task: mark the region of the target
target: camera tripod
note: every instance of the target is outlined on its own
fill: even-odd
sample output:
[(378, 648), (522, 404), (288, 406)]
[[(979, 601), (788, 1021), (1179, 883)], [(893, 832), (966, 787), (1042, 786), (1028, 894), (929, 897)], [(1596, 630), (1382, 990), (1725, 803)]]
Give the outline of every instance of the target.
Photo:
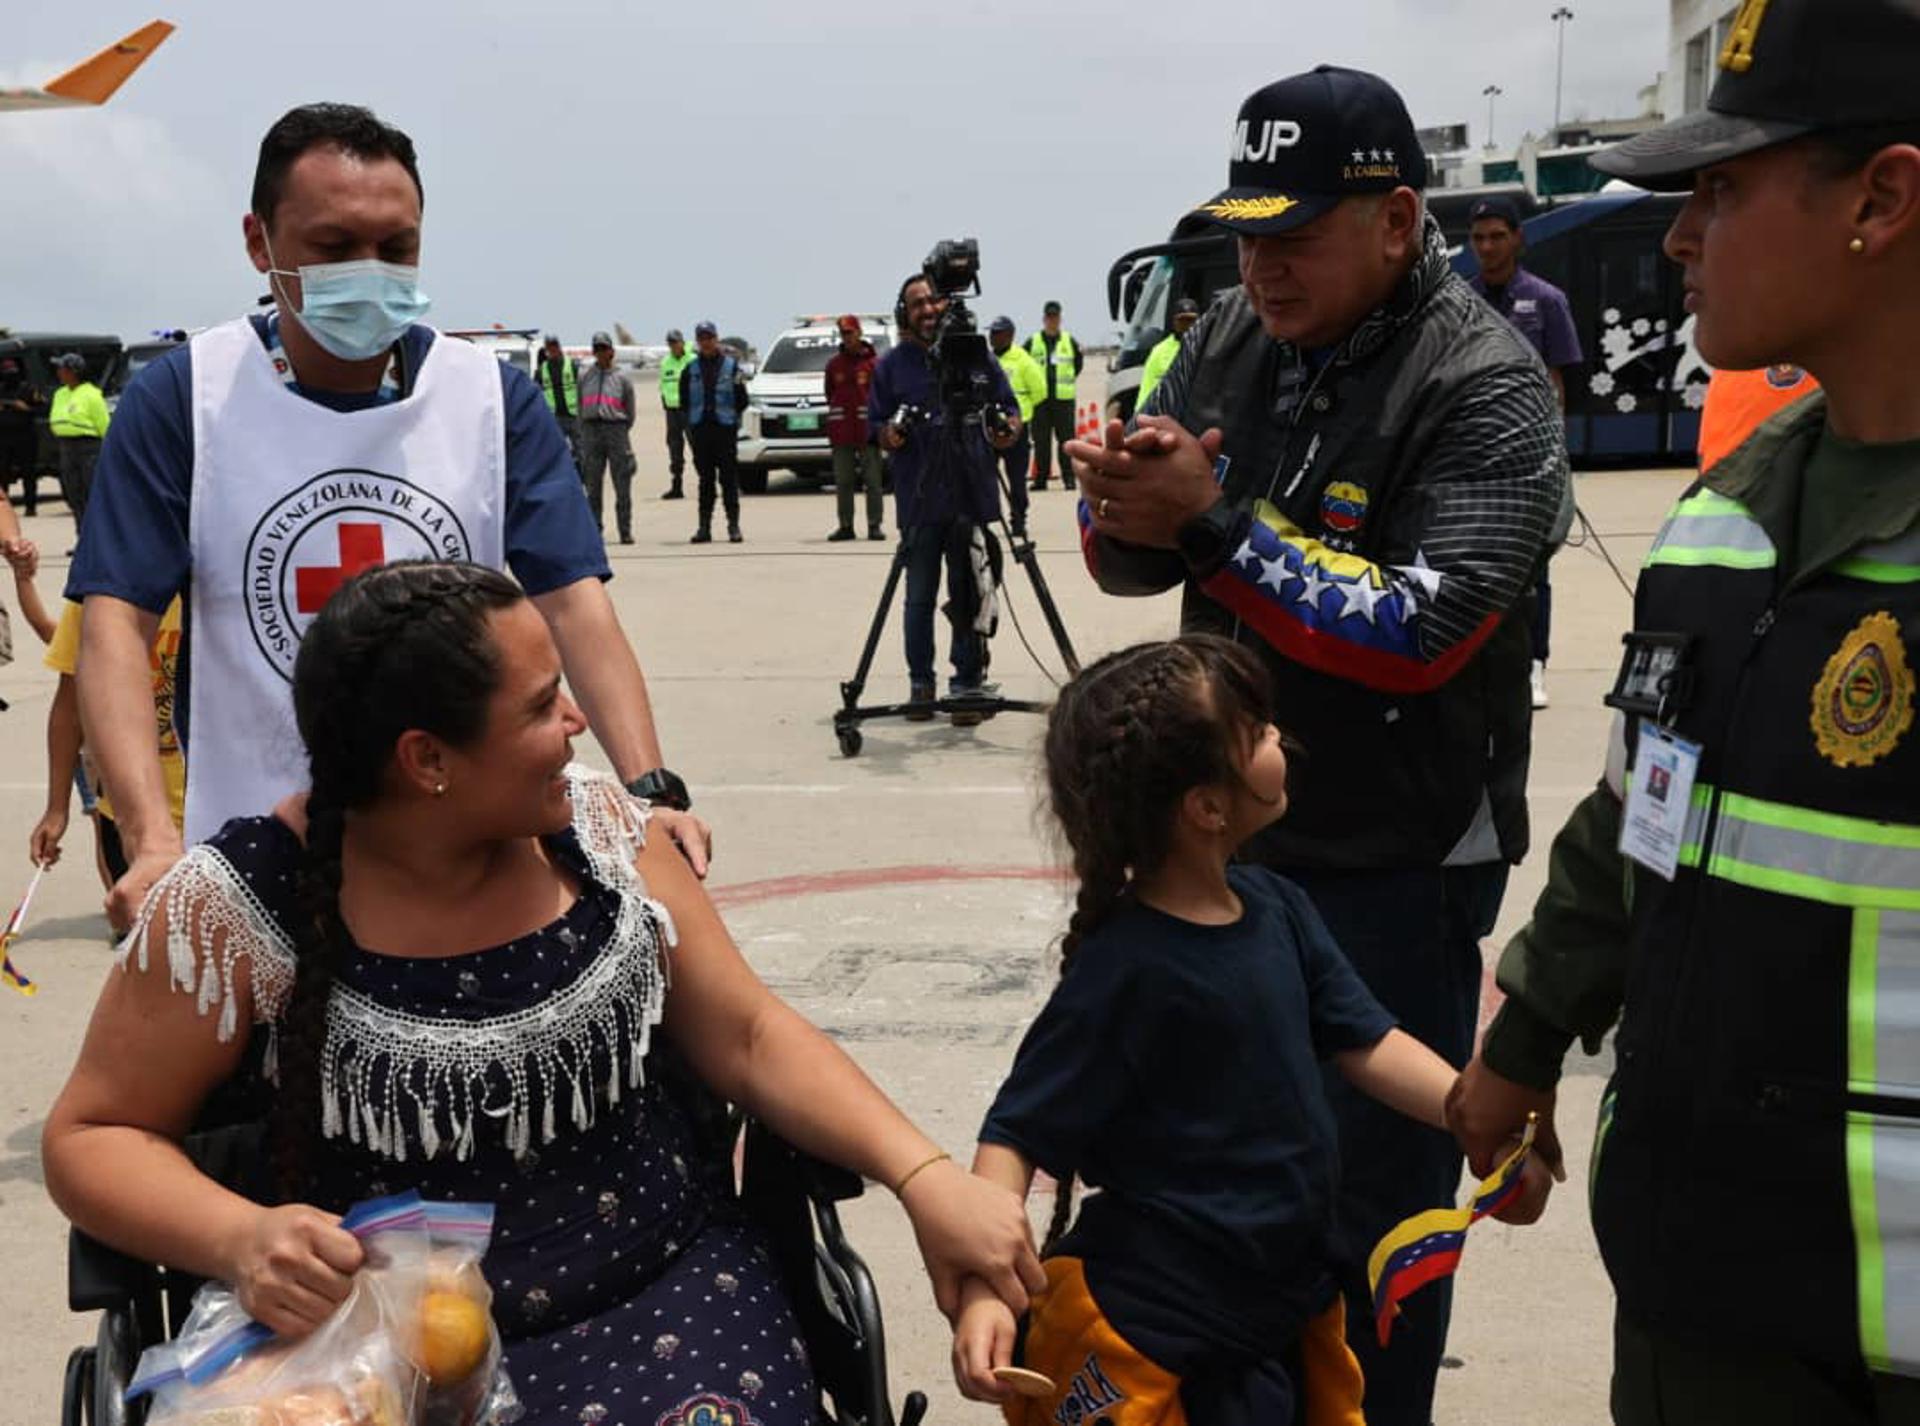
[[(1040, 713), (1046, 711), (1046, 703), (1006, 698), (995, 693), (871, 705), (859, 704), (909, 558), (906, 534), (903, 528), (854, 676), (840, 684), (842, 706), (834, 713), (833, 726), (840, 751), (847, 757), (858, 756), (864, 743), (859, 724), (874, 719), (961, 712), (980, 714), (983, 720), (1002, 712)], [(1078, 672), (1078, 659), (1041, 569), (1034, 541), (1025, 532), (1016, 536), (1003, 518), (977, 524), (1000, 529), (1012, 560), (1026, 571), (1036, 599), (1069, 675)], [(1006, 491), (1005, 472), (997, 471), (1002, 490)]]

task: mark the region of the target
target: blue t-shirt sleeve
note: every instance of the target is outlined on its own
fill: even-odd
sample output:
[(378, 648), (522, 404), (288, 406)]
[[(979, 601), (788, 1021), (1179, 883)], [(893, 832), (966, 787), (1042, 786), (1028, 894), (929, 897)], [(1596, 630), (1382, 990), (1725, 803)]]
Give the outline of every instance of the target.
[(183, 345), (151, 364), (123, 392), (97, 461), (87, 512), (65, 589), (66, 598), (79, 601), (91, 594), (109, 595), (159, 615), (187, 586), (191, 563), (189, 511), (194, 455), (191, 413), (190, 349)]
[(1078, 1170), (1090, 1146), (1110, 1130), (1131, 1090), (1138, 1045), (1147, 1023), (1141, 967), (1116, 946), (1095, 944), (1084, 947), (1022, 1040), (1012, 1069), (1000, 1089), (981, 1129), (980, 1140), (1010, 1147), (1057, 1178)]
[(1256, 872), (1262, 886), (1273, 895), (1286, 919), (1291, 923), (1309, 998), (1309, 1020), (1316, 1056), (1324, 1060), (1339, 1052), (1370, 1047), (1396, 1027), (1396, 1021), (1375, 998), (1345, 956), (1306, 893), (1277, 874), (1261, 869)]
[(587, 578), (609, 579), (611, 574), (602, 537), (588, 506), (581, 480), (563, 435), (534, 382), (517, 368), (501, 363), (506, 435), (505, 548), (508, 566), (529, 595), (545, 594)]
[(1556, 290), (1543, 297), (1543, 360), (1548, 367), (1555, 370), (1581, 364), (1584, 357), (1568, 301), (1564, 294)]

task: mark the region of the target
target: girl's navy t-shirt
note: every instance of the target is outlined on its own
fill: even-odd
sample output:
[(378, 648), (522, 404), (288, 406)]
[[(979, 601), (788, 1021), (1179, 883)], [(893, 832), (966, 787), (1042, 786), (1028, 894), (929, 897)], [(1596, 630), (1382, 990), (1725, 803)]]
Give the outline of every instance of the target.
[(1094, 1296), (1117, 1329), (1138, 1339), (1169, 1334), (1240, 1343), (1252, 1353), (1279, 1350), (1332, 1296), (1326, 1256), (1337, 1180), (1337, 1130), (1322, 1088), (1320, 1060), (1378, 1042), (1395, 1025), (1343, 956), (1303, 891), (1263, 868), (1234, 867), (1228, 877), (1245, 910), (1232, 926), (1199, 926), (1128, 900), (1081, 945), (1061, 982), (1029, 1030), (981, 1131), (982, 1141), (1005, 1145), (1058, 1178), (1073, 1172), (1092, 1189), (1062, 1250), (1084, 1259)]

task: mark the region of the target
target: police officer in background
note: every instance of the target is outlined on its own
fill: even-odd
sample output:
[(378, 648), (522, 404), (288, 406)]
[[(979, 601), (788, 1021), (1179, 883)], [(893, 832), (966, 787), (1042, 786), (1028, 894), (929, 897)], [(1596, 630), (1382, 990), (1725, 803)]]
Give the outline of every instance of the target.
[(101, 389), (86, 377), (86, 362), (79, 354), (70, 352), (55, 359), (53, 365), (61, 386), (54, 392), (49, 411), (49, 426), (58, 450), (60, 488), (78, 526), (82, 523), (92, 486), (94, 469), (111, 419)]
[(1151, 351), (1144, 365), (1135, 405), (1136, 411), (1144, 410), (1151, 395), (1172, 365), (1185, 335), (1199, 319), (1200, 309), (1195, 299), (1184, 297), (1174, 302), (1171, 314), (1171, 330)]
[(1576, 1037), (1595, 1050), (1618, 1018), (1614, 1074), (1601, 1105), (1591, 1193), (1595, 1232), (1617, 1295), (1612, 1408), (1620, 1426), (1883, 1426), (1920, 1420), (1920, 732), (1914, 728), (1920, 612), (1920, 86), (1920, 7), (1908, 0), (1777, 0), (1745, 4), (1729, 31), (1707, 110), (1595, 156), (1594, 166), (1641, 187), (1690, 193), (1664, 244), (1681, 268), (1700, 355), (1719, 368), (1802, 366), (1824, 387), (1767, 422), (1684, 493), (1656, 537), (1637, 586), (1634, 627), (1611, 703), (1618, 714), (1604, 778), (1555, 839), (1547, 887), (1498, 967), (1508, 999), (1455, 1092), (1450, 1116), (1480, 1167), (1531, 1110), (1550, 1122), (1563, 1057)]
[(727, 518), (729, 542), (742, 543), (737, 451), (740, 418), (748, 403), (748, 389), (737, 358), (720, 345), (716, 323), (703, 320), (696, 325), (697, 356), (684, 366), (680, 374), (680, 400), (698, 479), (699, 524), (691, 544), (710, 543), (717, 488)]
[(681, 375), (694, 358), (688, 351), (681, 330), (674, 328), (665, 333), (669, 352), (661, 358), (659, 368), (659, 391), (666, 422), (666, 441), (670, 465), (670, 485), (660, 498), (670, 500), (684, 498), (683, 477), (685, 462), (686, 426), (684, 409), (681, 404)]
[(1077, 377), (1084, 365), (1084, 354), (1071, 334), (1062, 328), (1062, 306), (1057, 300), (1044, 303), (1042, 329), (1034, 333), (1027, 344), (1029, 354), (1042, 366), (1046, 379), (1046, 395), (1035, 411), (1033, 491), (1045, 489), (1051, 476), (1054, 444), (1062, 447), (1061, 476), (1064, 487), (1073, 490), (1075, 482), (1071, 464), (1064, 454), (1064, 445), (1075, 436), (1075, 398)]
[(577, 467), (580, 463), (578, 436), (579, 397), (577, 368), (573, 360), (564, 353), (558, 336), (550, 333), (544, 336), (541, 353), (535, 364), (534, 376), (549, 409), (565, 437)]
[(1045, 373), (1029, 352), (1015, 341), (1016, 327), (1010, 316), (997, 316), (989, 325), (989, 340), (1018, 404), (1023, 427), (1015, 441), (1000, 453), (1009, 497), (1009, 523), (1013, 536), (1025, 538), (1030, 500), (1027, 482), (1032, 459), (1031, 426), (1035, 411), (1045, 399)]
[[(1301, 885), (1366, 984), (1407, 1031), (1459, 1066), (1473, 1053), (1482, 970), (1480, 939), (1492, 929), (1511, 865), (1527, 851), (1528, 643), (1524, 621), (1513, 618), (1567, 509), (1567, 461), (1559, 412), (1544, 370), (1519, 336), (1452, 273), (1442, 230), (1424, 208), (1425, 157), (1401, 96), (1373, 74), (1327, 67), (1270, 84), (1243, 103), (1230, 142), (1230, 187), (1196, 211), (1236, 235), (1241, 280), (1189, 331), (1133, 434), (1110, 422), (1100, 442), (1075, 442), (1087, 562), (1104, 591), (1136, 596), (1184, 586), (1183, 628), (1235, 638), (1262, 654), (1285, 722), (1307, 751), (1292, 763), (1291, 811), (1241, 852)], [(1455, 1200), (1462, 1160), (1452, 1139), (1366, 1098), (1335, 1074), (1325, 1085), (1341, 1140), (1336, 1260), (1324, 1267), (1347, 1290), (1347, 1337), (1365, 1372), (1370, 1426), (1428, 1426), (1452, 1298), (1441, 1283), (1405, 1303), (1388, 1351), (1379, 1347), (1364, 1272), (1376, 1240), (1404, 1216)]]
[(602, 528), (605, 473), (611, 465), (619, 543), (633, 544), (631, 486), (637, 463), (631, 447), (631, 432), (638, 413), (632, 380), (615, 366), (615, 349), (609, 332), (595, 332), (590, 342), (594, 360), (578, 377), (581, 406), (579, 441), (582, 478), (596, 526)]

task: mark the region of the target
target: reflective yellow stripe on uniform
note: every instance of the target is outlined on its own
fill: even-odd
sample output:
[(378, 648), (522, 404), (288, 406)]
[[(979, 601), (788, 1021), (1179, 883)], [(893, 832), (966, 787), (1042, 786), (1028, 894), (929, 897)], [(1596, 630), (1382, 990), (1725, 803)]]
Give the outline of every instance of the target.
[(1920, 1374), (1920, 914), (1862, 906), (1854, 912), (1849, 990), (1849, 1089), (1860, 1094), (1911, 1099), (1915, 1113), (1901, 1116), (1851, 1109), (1846, 1116), (1846, 1160), (1856, 1248), (1862, 1354), (1875, 1369)]
[(1660, 565), (1694, 567), (1709, 566), (1748, 570), (1769, 569), (1777, 563), (1777, 553), (1770, 538), (1742, 504), (1713, 490), (1702, 490), (1678, 502), (1659, 532), (1644, 564), (1649, 567)]
[(1705, 869), (1710, 876), (1766, 891), (1834, 905), (1920, 911), (1920, 826), (1873, 821), (1780, 804), (1729, 792), (1721, 796), (1719, 821)]

